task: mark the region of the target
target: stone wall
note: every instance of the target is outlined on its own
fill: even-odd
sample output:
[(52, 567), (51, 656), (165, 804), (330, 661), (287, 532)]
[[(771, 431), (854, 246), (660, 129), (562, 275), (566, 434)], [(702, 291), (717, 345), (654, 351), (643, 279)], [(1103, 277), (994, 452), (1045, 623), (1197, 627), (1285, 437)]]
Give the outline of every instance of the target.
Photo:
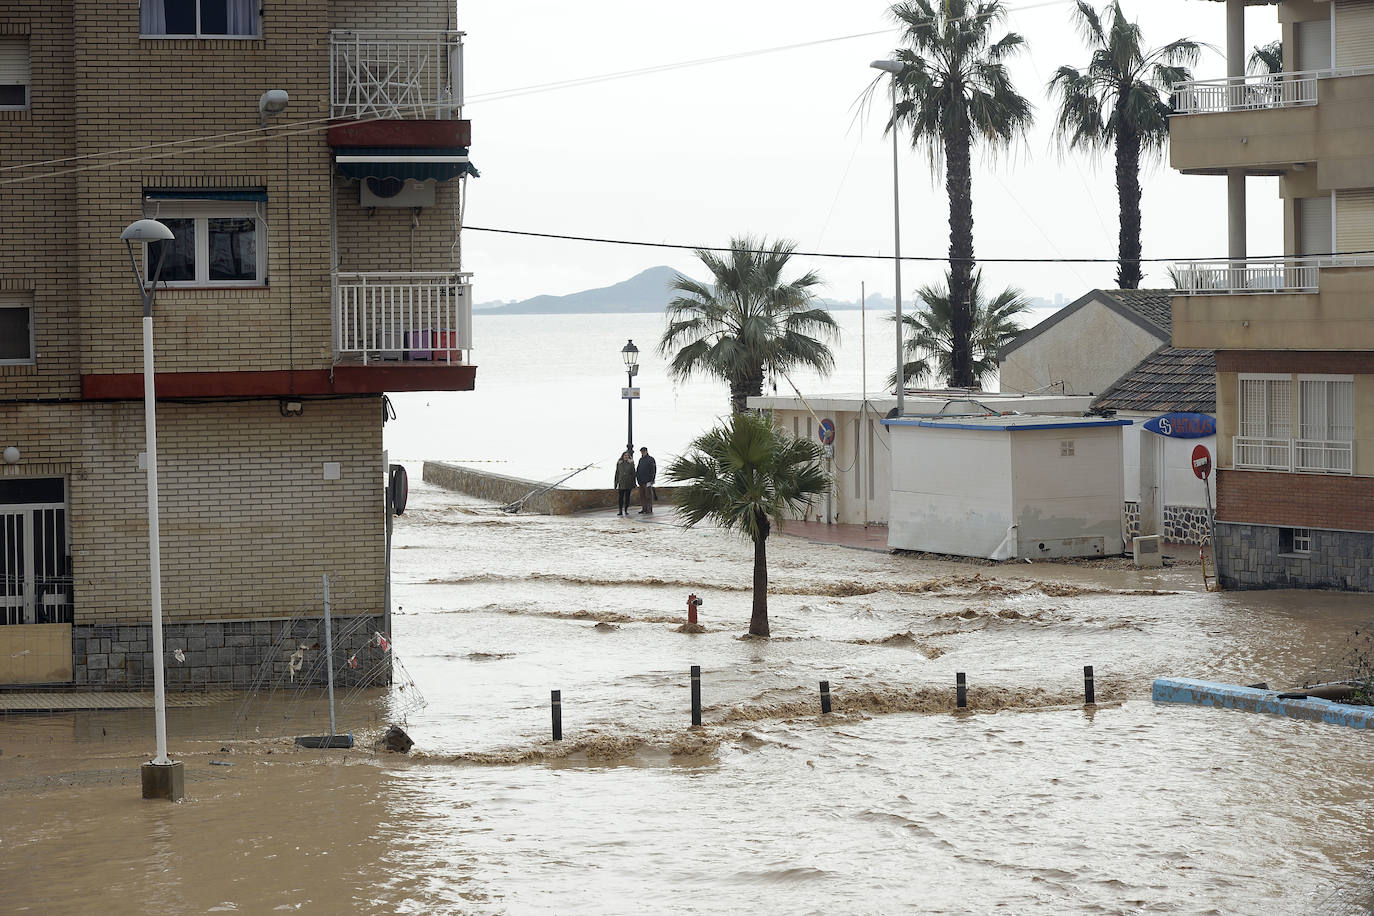
[[(1206, 509), (1201, 507), (1166, 505), (1164, 509), (1163, 525), (1160, 534), (1163, 541), (1178, 544), (1201, 544), (1210, 534)], [(1139, 501), (1125, 501), (1123, 509), (1123, 523), (1128, 542), (1140, 534)]]
[(1217, 521), (1219, 580), (1224, 589), (1283, 588), (1317, 588), (1367, 592), (1374, 591), (1374, 533), (1311, 529), (1311, 551), (1306, 553), (1280, 553), (1280, 527), (1229, 523)]
[[(543, 514), (560, 515), (589, 510), (613, 508), (617, 505), (617, 491), (613, 489), (575, 489), (559, 487), (534, 495), (548, 484), (452, 464), (426, 461), (423, 466), (422, 479), (427, 482), (501, 505), (508, 505), (525, 498), (522, 511)], [(659, 501), (670, 501), (675, 488), (657, 486)], [(638, 506), (638, 490), (633, 495), (633, 506)]]
[[(327, 674), (323, 661), (323, 618), (295, 618), (164, 624), (165, 674), (167, 690), (214, 687), (241, 689), (326, 684)], [(151, 624), (125, 625), (77, 626), (72, 629), (74, 684), (88, 686), (146, 688), (153, 684)], [(384, 630), (382, 616), (334, 617), (332, 621), (335, 687), (351, 687), (365, 682), (390, 684), (390, 654), (371, 644), (374, 633)], [(290, 669), (291, 655), (304, 643), (301, 668), (293, 675)], [(357, 654), (359, 668), (349, 668), (346, 659)], [(184, 662), (174, 656), (181, 649)]]

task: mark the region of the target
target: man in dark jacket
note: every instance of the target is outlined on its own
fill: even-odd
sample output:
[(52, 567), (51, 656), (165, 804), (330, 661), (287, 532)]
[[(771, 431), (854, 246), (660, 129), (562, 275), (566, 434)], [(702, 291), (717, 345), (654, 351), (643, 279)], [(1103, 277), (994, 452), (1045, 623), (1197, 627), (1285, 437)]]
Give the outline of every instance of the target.
[(647, 447), (642, 447), (640, 451), (641, 455), (636, 470), (636, 480), (640, 488), (641, 509), (639, 514), (653, 514), (653, 485), (656, 479), (656, 460), (649, 455)]

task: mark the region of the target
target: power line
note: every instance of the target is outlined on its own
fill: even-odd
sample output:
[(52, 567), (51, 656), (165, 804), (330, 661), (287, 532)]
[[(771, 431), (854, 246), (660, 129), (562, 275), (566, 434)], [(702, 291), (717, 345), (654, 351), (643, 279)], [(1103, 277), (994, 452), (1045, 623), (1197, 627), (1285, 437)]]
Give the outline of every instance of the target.
[[(1207, 257), (1147, 257), (1135, 258), (1105, 257), (989, 257), (979, 256), (960, 258), (947, 255), (904, 255), (902, 261), (929, 262), (967, 261), (972, 263), (1047, 264), (1115, 264), (1124, 261), (1139, 263), (1212, 262), (1226, 262), (1235, 260), (1228, 255)], [(466, 225), (463, 230), (565, 241), (689, 251), (732, 252), (738, 250), (731, 247), (584, 236)], [(835, 259), (892, 261), (893, 255), (807, 251), (795, 250), (790, 253), (797, 256)], [(1303, 260), (1374, 254), (1374, 249), (1312, 254), (1302, 256)], [(1240, 260), (1277, 260), (1290, 259), (1288, 255), (1269, 255), (1260, 257), (1249, 257)], [(766, 250), (745, 250), (752, 254), (767, 254)]]

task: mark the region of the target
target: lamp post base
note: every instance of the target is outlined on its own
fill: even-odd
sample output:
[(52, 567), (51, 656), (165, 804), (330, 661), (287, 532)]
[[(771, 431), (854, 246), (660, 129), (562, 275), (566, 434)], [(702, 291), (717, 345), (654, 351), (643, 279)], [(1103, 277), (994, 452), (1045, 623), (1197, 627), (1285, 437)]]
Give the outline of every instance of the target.
[(182, 762), (175, 761), (164, 764), (149, 762), (141, 766), (142, 795), (143, 799), (165, 799), (171, 801), (178, 801), (184, 798), (184, 768)]

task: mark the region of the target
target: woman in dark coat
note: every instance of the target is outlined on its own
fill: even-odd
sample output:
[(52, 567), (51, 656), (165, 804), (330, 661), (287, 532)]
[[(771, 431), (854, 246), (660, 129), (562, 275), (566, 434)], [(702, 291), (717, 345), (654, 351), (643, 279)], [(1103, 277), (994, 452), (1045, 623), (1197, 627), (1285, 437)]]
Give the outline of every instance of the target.
[(623, 516), (629, 514), (632, 491), (636, 484), (636, 470), (631, 451), (624, 451), (616, 465), (614, 476), (614, 485), (618, 493), (618, 515)]

